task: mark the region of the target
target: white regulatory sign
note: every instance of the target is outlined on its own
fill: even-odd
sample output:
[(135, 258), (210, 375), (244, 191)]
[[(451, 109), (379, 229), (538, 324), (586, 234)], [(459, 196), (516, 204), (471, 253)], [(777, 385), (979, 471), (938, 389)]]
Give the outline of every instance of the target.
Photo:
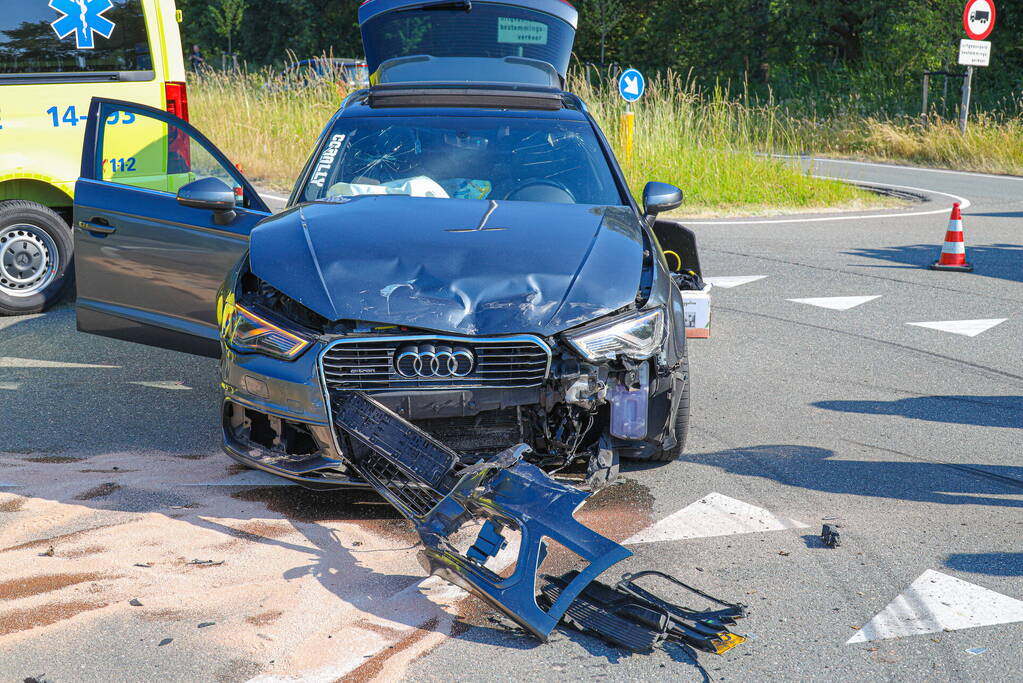
[(982, 41), (963, 39), (960, 42), (960, 47), (958, 63), (961, 65), (985, 67), (989, 65), (991, 53), (991, 41)]

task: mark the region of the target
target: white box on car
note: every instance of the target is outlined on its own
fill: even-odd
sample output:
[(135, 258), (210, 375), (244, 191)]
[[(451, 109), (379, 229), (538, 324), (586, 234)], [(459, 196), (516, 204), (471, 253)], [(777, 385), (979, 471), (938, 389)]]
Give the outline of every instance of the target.
[(702, 290), (682, 290), (682, 294), (686, 327), (686, 338), (706, 338), (710, 337), (711, 313), (711, 303), (710, 296), (711, 284), (706, 284)]

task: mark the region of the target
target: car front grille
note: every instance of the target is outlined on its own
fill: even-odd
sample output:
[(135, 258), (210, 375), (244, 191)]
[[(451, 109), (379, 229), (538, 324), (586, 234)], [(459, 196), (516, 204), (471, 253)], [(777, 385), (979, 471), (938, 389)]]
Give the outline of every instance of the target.
[[(341, 339), (331, 343), (321, 357), (322, 376), (327, 390), (398, 391), (429, 389), (507, 388), (539, 387), (548, 374), (551, 355), (549, 347), (539, 338), (527, 335), (499, 338), (469, 338), (416, 335)], [(410, 348), (424, 348), (428, 346), (470, 350), (476, 360), (472, 369), (466, 376), (436, 377), (406, 377), (399, 373), (395, 365), (395, 356), (398, 351)]]

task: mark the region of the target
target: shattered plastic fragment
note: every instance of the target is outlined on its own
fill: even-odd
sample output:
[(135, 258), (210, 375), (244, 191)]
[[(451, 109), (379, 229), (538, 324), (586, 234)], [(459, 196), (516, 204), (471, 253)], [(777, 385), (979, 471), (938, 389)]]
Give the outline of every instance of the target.
[[(745, 639), (726, 628), (747, 613), (744, 606), (717, 599), (662, 572), (648, 571), (625, 576), (613, 589), (595, 580), (602, 572), (633, 553), (579, 523), (573, 516), (589, 494), (556, 481), (539, 468), (521, 459), (529, 449), (524, 443), (468, 465), (460, 456), (365, 394), (339, 391), (331, 396), (331, 414), (343, 454), (354, 470), (415, 525), (424, 545), (419, 557), (426, 569), (481, 598), (544, 641), (561, 620), (580, 629), (596, 633), (615, 645), (643, 652), (668, 639), (720, 655)], [(655, 575), (721, 606), (718, 610), (698, 611), (672, 604), (635, 584), (636, 579)], [(565, 547), (588, 564), (583, 568), (537, 582), (537, 573), (546, 556), (548, 539)], [(507, 531), (519, 534), (517, 561), (509, 576), (498, 575), (485, 565), (508, 545)], [(476, 539), (466, 551), (458, 551), (453, 538), (471, 523), (479, 526)], [(608, 458), (607, 468), (618, 464)]]
[[(521, 460), (528, 447), (522, 444), (460, 470), (458, 455), (361, 392), (336, 393), (332, 401), (333, 422), (341, 435), (347, 435), (369, 448), (372, 453), (357, 455), (353, 444), (341, 445), (355, 470), (414, 524), (425, 545), (420, 558), (426, 569), (485, 600), (544, 641), (570, 605), (587, 584), (605, 570), (633, 553), (581, 524), (572, 516), (589, 495), (552, 479), (539, 468)], [(563, 588), (559, 596), (542, 609), (536, 599), (536, 572), (546, 555), (546, 538), (563, 545), (589, 564)], [(517, 530), (521, 536), (516, 565), (510, 577), (501, 577), (483, 565), (508, 541), (501, 532), (506, 529)], [(483, 521), (479, 537), (467, 553), (460, 553), (450, 539), (461, 527), (471, 521)]]
[[(453, 491), (417, 527), (426, 547), (422, 556), (429, 571), (485, 599), (543, 640), (547, 638), (571, 603), (587, 584), (611, 566), (632, 555), (630, 551), (579, 523), (571, 516), (588, 495), (553, 480), (537, 467), (520, 460), (510, 467), (493, 470), (483, 469), (463, 477)], [(515, 569), (507, 580), (459, 553), (448, 539), (468, 519), (485, 517), (519, 529), (522, 536)], [(541, 609), (536, 600), (536, 572), (546, 555), (546, 538), (566, 547), (588, 563), (549, 606)], [(515, 449), (519, 458), (525, 447)]]
[[(650, 571), (626, 576), (613, 588), (597, 581), (590, 582), (568, 609), (563, 620), (571, 626), (597, 635), (611, 644), (637, 652), (646, 652), (664, 641), (673, 641), (687, 644), (718, 655), (745, 641), (745, 637), (730, 632), (726, 626), (747, 615), (744, 606), (721, 601), (683, 583), (666, 574)], [(718, 610), (698, 611), (670, 603), (639, 587), (633, 582), (638, 578), (651, 575), (663, 578), (688, 591), (695, 593), (724, 607)], [(541, 590), (545, 600), (558, 599), (565, 582), (575, 578), (575, 572), (570, 572), (560, 577), (544, 577), (546, 583)]]

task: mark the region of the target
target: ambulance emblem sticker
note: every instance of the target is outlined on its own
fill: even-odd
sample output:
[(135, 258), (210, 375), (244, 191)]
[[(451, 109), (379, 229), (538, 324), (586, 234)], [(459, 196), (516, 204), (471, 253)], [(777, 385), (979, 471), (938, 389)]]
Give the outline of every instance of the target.
[(109, 38), (116, 25), (102, 14), (112, 8), (114, 3), (110, 0), (50, 0), (49, 7), (59, 12), (62, 16), (50, 23), (58, 38), (64, 39), (74, 32), (77, 49), (95, 49), (94, 33), (98, 33), (105, 38)]

